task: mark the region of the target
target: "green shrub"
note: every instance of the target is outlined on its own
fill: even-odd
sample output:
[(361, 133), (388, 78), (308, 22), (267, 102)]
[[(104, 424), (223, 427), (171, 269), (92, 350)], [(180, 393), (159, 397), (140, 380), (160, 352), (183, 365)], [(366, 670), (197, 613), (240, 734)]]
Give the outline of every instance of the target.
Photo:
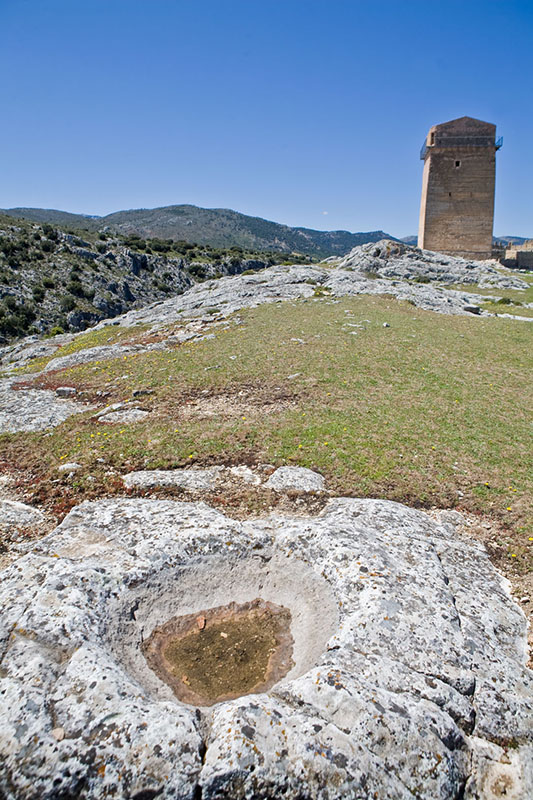
[(206, 276), (205, 266), (201, 264), (191, 264), (188, 269), (190, 274), (199, 279), (204, 279)]
[(46, 335), (46, 338), (51, 338), (58, 335), (62, 334), (65, 332), (63, 328), (59, 325), (54, 325)]
[(158, 252), (162, 252), (166, 253), (171, 249), (170, 245), (166, 242), (156, 239), (151, 241), (151, 246), (154, 251)]
[(85, 293), (83, 287), (83, 286), (79, 280), (71, 280), (66, 286), (66, 290), (71, 294), (78, 297), (84, 297)]
[(43, 286), (47, 289), (51, 289), (55, 288), (55, 283), (53, 279), (46, 277), (44, 277), (42, 282)]
[(58, 242), (58, 234), (57, 230), (50, 225), (45, 223), (42, 227), (43, 232), (48, 239), (54, 242)]
[(25, 305), (17, 302), (15, 298), (9, 296), (4, 299), (0, 306), (0, 334), (6, 337), (12, 337), (24, 335), (30, 330), (31, 324), (36, 317), (34, 309), (30, 304)]
[(76, 299), (71, 295), (66, 295), (61, 298), (60, 307), (61, 311), (66, 312), (64, 313), (71, 311), (76, 308), (77, 304)]

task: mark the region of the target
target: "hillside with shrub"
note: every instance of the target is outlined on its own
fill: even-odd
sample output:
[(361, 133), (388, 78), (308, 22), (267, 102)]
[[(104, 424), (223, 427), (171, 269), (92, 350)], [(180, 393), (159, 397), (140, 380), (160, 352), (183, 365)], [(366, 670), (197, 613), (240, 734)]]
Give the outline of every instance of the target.
[[(246, 250), (240, 247), (218, 248), (178, 240), (153, 238), (145, 239), (136, 234), (118, 235), (111, 232), (82, 231), (0, 215), (0, 341), (4, 342), (31, 333), (48, 334), (83, 330), (102, 319), (116, 316), (128, 310), (181, 293), (195, 283), (210, 278), (262, 269), (284, 259), (267, 252)], [(290, 263), (311, 261), (309, 257), (291, 254)]]

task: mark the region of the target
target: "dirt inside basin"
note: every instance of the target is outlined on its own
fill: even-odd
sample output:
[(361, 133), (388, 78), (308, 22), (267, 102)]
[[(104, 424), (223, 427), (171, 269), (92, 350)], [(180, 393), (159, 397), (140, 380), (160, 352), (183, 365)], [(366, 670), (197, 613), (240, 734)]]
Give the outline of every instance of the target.
[(251, 693), (266, 691), (287, 674), (294, 664), (292, 656), (294, 642), (290, 631), (291, 613), (287, 608), (258, 598), (242, 604), (232, 603), (192, 614), (174, 617), (153, 632), (143, 644), (142, 649), (148, 664), (158, 677), (170, 686), (177, 697), (183, 702), (199, 706), (205, 706)]

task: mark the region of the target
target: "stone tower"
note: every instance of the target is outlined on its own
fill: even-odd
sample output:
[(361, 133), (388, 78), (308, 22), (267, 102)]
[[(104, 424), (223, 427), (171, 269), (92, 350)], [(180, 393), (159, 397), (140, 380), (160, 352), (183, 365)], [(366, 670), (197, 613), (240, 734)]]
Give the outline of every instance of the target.
[(431, 127), (420, 156), (424, 161), (423, 181), (418, 241), (420, 248), (473, 259), (486, 259), (491, 257), (493, 224), (495, 177), (495, 152), (502, 144), (502, 139), (495, 140), (496, 126), (470, 117), (463, 117)]

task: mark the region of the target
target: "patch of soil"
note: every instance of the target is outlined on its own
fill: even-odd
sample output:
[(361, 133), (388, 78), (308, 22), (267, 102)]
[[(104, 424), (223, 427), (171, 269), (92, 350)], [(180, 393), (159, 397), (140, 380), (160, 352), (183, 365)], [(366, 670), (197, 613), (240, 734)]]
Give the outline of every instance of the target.
[(332, 495), (327, 492), (312, 494), (289, 490), (285, 492), (277, 492), (263, 486), (247, 486), (241, 481), (225, 477), (218, 487), (210, 492), (188, 490), (175, 487), (155, 487), (148, 490), (135, 488), (118, 490), (119, 494), (137, 497), (147, 497), (178, 500), (188, 502), (196, 502), (200, 499), (223, 512), (227, 516), (236, 520), (243, 520), (267, 516), (274, 511), (291, 516), (301, 516), (316, 515), (321, 512)]
[(253, 601), (241, 604), (232, 603), (193, 614), (174, 618), (155, 630), (142, 646), (142, 650), (150, 667), (174, 692), (180, 701), (199, 706), (207, 706), (247, 694), (266, 691), (289, 672), (292, 666), (293, 639), (290, 632), (291, 612), (284, 607), (257, 598)]
[(272, 414), (279, 413), (298, 406), (302, 396), (295, 392), (288, 391), (286, 387), (261, 384), (241, 384), (219, 388), (192, 391), (181, 395), (178, 399), (177, 406), (171, 409), (183, 418), (198, 417), (234, 417), (257, 413)]

